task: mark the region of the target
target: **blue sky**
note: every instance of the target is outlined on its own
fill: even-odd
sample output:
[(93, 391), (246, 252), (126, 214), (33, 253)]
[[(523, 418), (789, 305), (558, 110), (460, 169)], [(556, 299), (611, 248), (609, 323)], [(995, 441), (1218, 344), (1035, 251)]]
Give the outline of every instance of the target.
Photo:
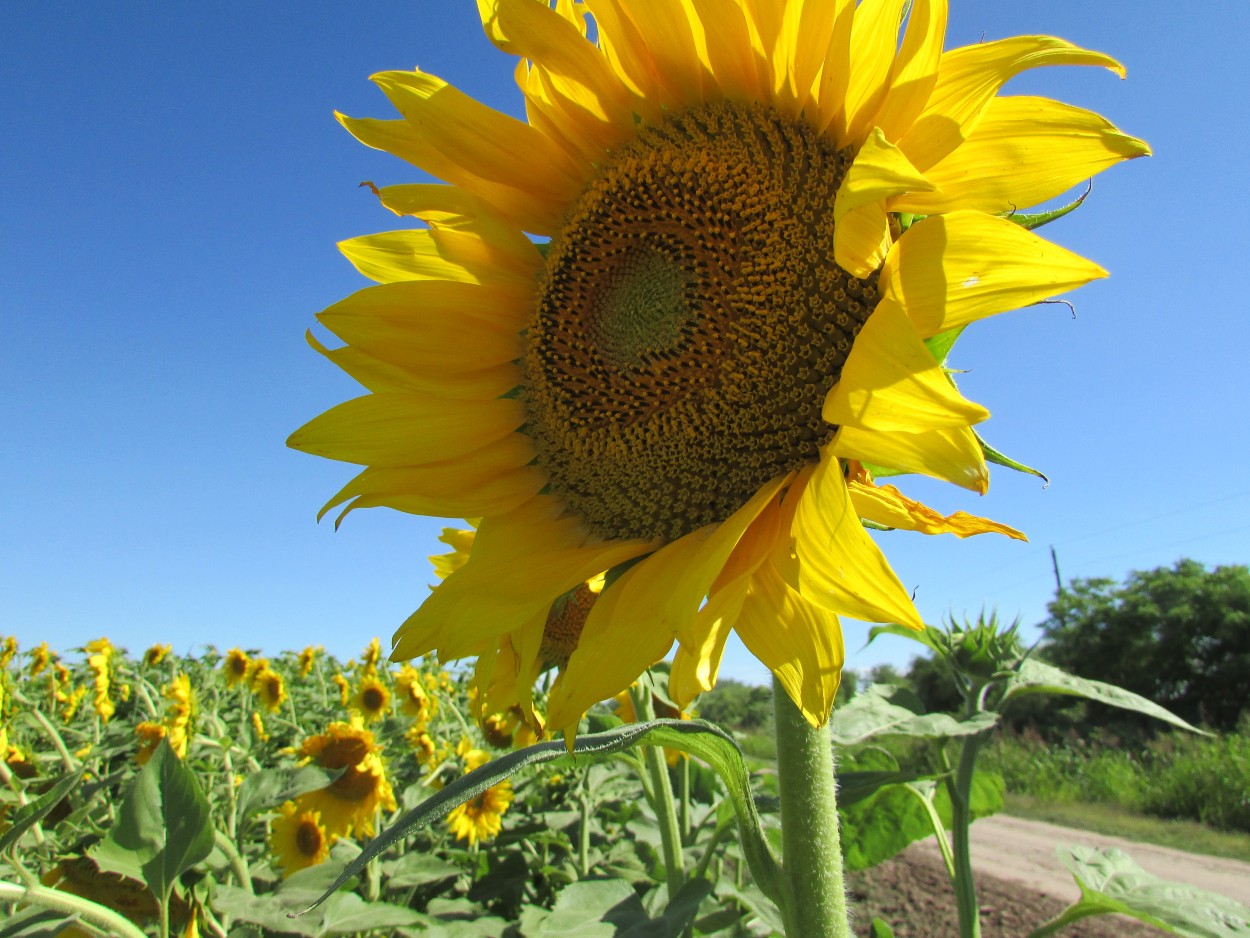
[[(351, 467), (287, 451), (284, 438), (306, 420), (359, 390), (303, 343), (315, 312), (366, 284), (334, 249), (336, 240), (399, 226), (358, 183), (418, 181), (413, 167), (357, 144), (333, 120), (333, 108), (355, 116), (393, 116), (368, 74), (420, 65), (499, 109), (520, 114), (509, 58), (485, 41), (471, 1), (359, 3), (0, 4), (0, 102), (7, 139), (0, 151), (0, 519), (0, 632), (66, 649), (106, 633), (135, 652), (158, 640), (187, 652), (207, 642), (277, 651), (316, 642), (345, 657), (394, 629), (425, 595), (441, 522), (380, 510), (354, 512), (337, 534), (314, 513), (351, 476)], [(947, 47), (1023, 33), (1050, 33), (1118, 56), (1129, 68), (1124, 83), (1101, 69), (1049, 69), (1018, 78), (1006, 91), (1046, 95), (1095, 109), (1153, 146), (1155, 154), (1100, 175), (1086, 207), (1043, 233), (1108, 268), (1114, 276), (1070, 295), (1079, 314), (1048, 304), (978, 324), (955, 349), (964, 392), (993, 411), (983, 433), (997, 447), (1048, 472), (1053, 484), (999, 470), (985, 498), (922, 480), (906, 490), (946, 511), (969, 509), (1026, 530), (1032, 543), (883, 534), (880, 541), (929, 622), (989, 607), (1036, 624), (1054, 590), (1049, 547), (1055, 544), (1063, 576), (1120, 576), (1188, 556), (1212, 565), (1250, 560), (1250, 447), (1246, 430), (1247, 292), (1240, 278), (1250, 246), (1240, 217), (1247, 137), (1243, 37), (1250, 33), (1250, 4), (1223, 4), (1196, 17), (1172, 2), (1038, 3), (954, 0)], [(914, 647), (899, 640), (858, 651), (867, 627), (846, 623), (850, 667), (906, 661)], [(722, 674), (756, 682), (766, 674), (743, 649), (731, 649)]]

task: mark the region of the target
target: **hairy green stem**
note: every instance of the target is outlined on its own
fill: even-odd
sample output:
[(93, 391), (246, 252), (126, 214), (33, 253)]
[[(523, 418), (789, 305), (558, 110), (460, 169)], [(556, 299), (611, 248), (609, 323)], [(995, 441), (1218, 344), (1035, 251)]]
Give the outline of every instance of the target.
[[(685, 883), (680, 826), (675, 808), (674, 796), (662, 747), (642, 746), (643, 756), (649, 778), (654, 807), (660, 829), (669, 897), (673, 898)], [(654, 718), (650, 688), (635, 686), (630, 689), (637, 719), (641, 721)]]
[(226, 857), (231, 867), (233, 873), (240, 887), (250, 894), (254, 893), (250, 870), (245, 859), (229, 836), (214, 828), (214, 837), (216, 845)]
[(959, 761), (954, 779), (947, 778), (946, 783), (952, 806), (951, 843), (954, 865), (954, 884), (960, 928), (960, 938), (981, 938), (978, 903), (970, 853), (971, 797), (972, 782), (977, 755), (988, 734), (983, 733), (966, 737), (961, 747)]
[(787, 938), (850, 938), (852, 933), (848, 921), (836, 800), (836, 783), (831, 738), (827, 725), (813, 729), (792, 701), (778, 680), (774, 678), (774, 711), (782, 826), (783, 878), (787, 888), (782, 910)]
[(0, 882), (0, 900), (24, 902), (68, 915), (78, 915), (84, 920), (120, 938), (147, 938), (144, 931), (119, 914), (88, 900), (67, 893), (37, 885), (23, 886)]

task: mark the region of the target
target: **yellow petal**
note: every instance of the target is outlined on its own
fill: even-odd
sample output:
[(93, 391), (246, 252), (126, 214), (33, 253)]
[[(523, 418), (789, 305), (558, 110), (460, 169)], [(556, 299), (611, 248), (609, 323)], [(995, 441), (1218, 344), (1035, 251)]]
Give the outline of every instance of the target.
[(672, 0), (668, 2), (642, 5), (612, 0), (607, 4), (601, 1), (587, 4), (598, 19), (600, 6), (617, 7), (617, 13), (631, 22), (634, 34), (647, 50), (654, 73), (652, 79), (662, 104), (669, 108), (702, 103), (704, 90), (704, 78), (697, 47), (702, 43), (703, 28), (690, 0)]
[(533, 283), (537, 268), (522, 271), (516, 266), (516, 256), (506, 248), (474, 234), (452, 231), (407, 229), (368, 235), (346, 240), (337, 244), (340, 250), (362, 275), (381, 283), (389, 283), (411, 280), (443, 280), (470, 283)]
[[(447, 161), (454, 161), (459, 169), (481, 179), (504, 185), (518, 185), (538, 196), (565, 204), (577, 196), (590, 168), (579, 166), (562, 150), (530, 125), (491, 109), (433, 75), (418, 71), (386, 71), (370, 76), (404, 118)], [(456, 183), (455, 178), (440, 177)]]
[(747, 593), (750, 577), (744, 576), (712, 594), (698, 613), (693, 631), (698, 640), (690, 644), (682, 643), (675, 654), (669, 678), (669, 692), (677, 706), (684, 710), (698, 694), (711, 690), (715, 685), (727, 638), (737, 620)]
[(766, 57), (754, 47), (752, 33), (746, 16), (738, 0), (691, 0), (703, 25), (704, 37), (701, 53), (704, 57), (704, 69), (706, 74), (714, 77), (721, 94), (730, 100), (745, 101), (759, 100), (763, 96), (766, 79), (762, 81), (757, 65), (766, 65)]
[(898, 303), (884, 299), (869, 317), (856, 338), (839, 380), (826, 397), (822, 417), (831, 424), (869, 430), (902, 431), (912, 432), (972, 425), (987, 418), (988, 411), (962, 397), (925, 346), (911, 321)]
[(838, 4), (827, 2), (812, 3), (805, 0), (784, 0), (780, 4), (767, 0), (750, 0), (750, 6), (761, 37), (763, 48), (771, 51), (767, 58), (767, 66), (772, 72), (769, 91), (776, 105), (789, 116), (797, 116), (803, 111), (811, 97), (814, 82), (825, 59), (838, 10)]
[(917, 531), (926, 534), (952, 533), (961, 538), (983, 533), (999, 533), (1018, 540), (1028, 540), (1021, 532), (1006, 525), (961, 511), (945, 516), (921, 503), (906, 497), (897, 488), (888, 485), (879, 486), (851, 480), (848, 484), (852, 504), (861, 518), (893, 528)]
[(393, 659), (412, 658), (438, 648), (441, 658), (450, 659), (469, 654), (474, 641), (520, 629), (537, 614), (545, 615), (556, 598), (599, 573), (654, 549), (654, 545), (638, 541), (598, 541), (578, 518), (564, 514), (561, 500), (540, 494), (507, 514), (485, 517), (478, 529), (469, 559), (445, 579), (396, 633)]
[(655, 619), (633, 620), (621, 616), (618, 611), (619, 600), (647, 564), (645, 560), (624, 573), (596, 602), (582, 632), (577, 648), (553, 685), (548, 700), (548, 723), (555, 728), (575, 728), (582, 714), (594, 703), (611, 697), (630, 686), (640, 674), (667, 654), (674, 641), (673, 629)]
[(1081, 49), (1063, 40), (1047, 36), (1021, 36), (954, 49), (942, 55), (939, 63), (938, 78), (923, 111), (900, 141), (900, 145), (918, 169), (926, 170), (955, 150), (971, 131), (987, 102), (993, 98), (1004, 83), (1024, 70), (1045, 65), (1102, 65), (1124, 78), (1124, 69), (1114, 59), (1101, 53)]
[(972, 211), (958, 211), (921, 220), (904, 233), (884, 261), (879, 283), (884, 298), (901, 303), (921, 335), (925, 338), (997, 313), (1024, 306), (1106, 276), (1105, 269), (1044, 239), (1009, 220)]
[(504, 399), (487, 401), (447, 399), (424, 394), (395, 392), (366, 395), (337, 405), (295, 431), (287, 440), (288, 447), (337, 460), (382, 467), (410, 466), (455, 458), (497, 441), (520, 427), (526, 417), (523, 403)]
[(820, 726), (827, 721), (840, 681), (845, 655), (841, 626), (836, 615), (810, 601), (784, 581), (771, 564), (766, 564), (751, 579), (751, 585), (735, 627), (747, 648), (772, 671), (810, 724)]
[(380, 285), (358, 292), (318, 314), (319, 321), (346, 342), (383, 361), (428, 374), (455, 374), (496, 367), (521, 358), (525, 351), (519, 333), (529, 308), (521, 299), (526, 293), (493, 290), (484, 286), (442, 281), (410, 281)]
[(897, 47), (898, 34), (905, 0), (862, 0), (856, 10), (850, 40), (850, 65), (845, 107), (846, 123), (846, 145), (858, 146), (866, 139), (872, 127), (872, 121), (885, 97)]
[(846, 122), (847, 91), (850, 75), (851, 37), (856, 9), (855, 0), (829, 0), (828, 5), (833, 9), (833, 21), (829, 43), (825, 53), (824, 62), (817, 83), (817, 99), (814, 110), (814, 123), (818, 130), (825, 130), (839, 148), (847, 145)]
[(837, 456), (904, 472), (917, 473), (940, 479), (981, 494), (988, 490), (989, 477), (982, 450), (972, 430), (967, 426), (913, 433), (898, 431), (875, 431), (843, 426), (828, 447)]
[(500, 397), (521, 384), (522, 375), (518, 366), (508, 363), (478, 370), (439, 374), (382, 360), (350, 345), (335, 349), (326, 348), (309, 330), (305, 340), (318, 352), (330, 360), (367, 389), (374, 392), (398, 391), (415, 392), (445, 397), (486, 400)]
[(1110, 122), (1088, 110), (1037, 97), (996, 97), (988, 103), (970, 136), (952, 153), (925, 172), (938, 191), (930, 193), (912, 192), (891, 199), (891, 210), (930, 214), (967, 208), (1000, 214), (1036, 205), (1061, 194), (1120, 161), (1150, 154), (1148, 145), (1117, 130)]
[[(693, 632), (698, 609), (745, 531), (790, 479), (788, 475), (772, 480), (724, 522), (705, 526), (669, 543), (630, 570), (602, 593), (588, 616), (579, 644), (559, 682), (553, 688), (551, 718), (553, 725), (563, 725), (556, 712), (575, 718), (592, 704), (622, 690), (658, 658), (639, 664), (658, 648), (661, 658), (676, 636), (692, 647), (703, 643)], [(622, 630), (641, 629), (646, 628), (616, 661)], [(558, 712), (556, 688), (560, 689)], [(604, 658), (614, 658), (609, 665)]]
[(905, 35), (891, 74), (889, 90), (882, 106), (873, 119), (873, 123), (882, 130), (889, 141), (897, 141), (910, 127), (923, 110), (936, 83), (947, 21), (947, 0), (913, 0)]
[(846, 483), (838, 459), (825, 457), (818, 463), (801, 492), (789, 494), (798, 498), (791, 534), (794, 540), (792, 561), (797, 561), (797, 582), (791, 582), (804, 597), (832, 612), (867, 621), (897, 623), (920, 630), (924, 626), (908, 594), (861, 522), (851, 503)]
[(662, 112), (659, 97), (659, 72), (644, 39), (628, 14), (623, 0), (586, 0), (586, 6), (594, 17), (598, 32), (598, 41), (606, 59), (618, 78), (631, 92), (633, 110), (647, 122), (659, 120)]
[(586, 122), (585, 132), (595, 134), (594, 124), (616, 128), (609, 131), (604, 141), (623, 138), (634, 131), (628, 93), (603, 56), (585, 37), (574, 23), (547, 5), (529, 0), (478, 0), (478, 6), (488, 37), (504, 51), (533, 60), (548, 80), (555, 99), (565, 105), (565, 114), (580, 114), (580, 122)]
[[(459, 187), (442, 184), (402, 184), (377, 189), (376, 194), (383, 206), (398, 215), (415, 217), (428, 222), (436, 234), (432, 239), (445, 256), (449, 255), (480, 264), (487, 270), (497, 270), (501, 267), (523, 279), (533, 278), (543, 267), (542, 257), (535, 245), (517, 228), (495, 214), (484, 202)], [(437, 237), (443, 231), (464, 233), (475, 238)]]
[(914, 169), (900, 150), (888, 142), (879, 129), (874, 129), (861, 148), (840, 187), (834, 202), (835, 234), (835, 261), (854, 276), (865, 278), (880, 266), (890, 247), (891, 239), (885, 203), (889, 197), (915, 190), (930, 190), (933, 186)]
[(329, 510), (350, 500), (351, 504), (336, 518), (336, 528), (350, 511), (360, 508), (385, 506), (410, 513), (452, 518), (505, 514), (518, 507), (539, 491), (547, 482), (546, 472), (532, 463), (535, 453), (532, 441), (526, 435), (514, 433), (483, 448), (453, 459), (416, 466), (367, 468), (339, 491), (319, 512), (318, 521)]
[(355, 119), (337, 112), (335, 116), (346, 129), (363, 144), (389, 153), (407, 161), (437, 177), (464, 188), (483, 200), (495, 211), (525, 231), (543, 235), (554, 235), (559, 229), (567, 202), (542, 196), (528, 189), (491, 181), (475, 174), (434, 146), (428, 136), (404, 120)]

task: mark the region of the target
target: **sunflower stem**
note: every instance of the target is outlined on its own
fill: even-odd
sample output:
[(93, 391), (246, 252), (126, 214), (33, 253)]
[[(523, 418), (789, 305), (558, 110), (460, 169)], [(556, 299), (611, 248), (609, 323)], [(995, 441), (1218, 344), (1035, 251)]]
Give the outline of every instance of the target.
[[(644, 760), (651, 783), (655, 810), (661, 834), (669, 898), (675, 897), (685, 883), (680, 827), (676, 810), (674, 795), (665, 760), (663, 748), (654, 746), (644, 746)], [(650, 689), (637, 684), (629, 689), (639, 721), (652, 719), (654, 715)]]
[(849, 938), (852, 934), (848, 921), (836, 797), (836, 783), (831, 739), (827, 724), (817, 729), (810, 725), (779, 682), (774, 677), (774, 710), (782, 825), (783, 875), (786, 886), (782, 911), (787, 938)]

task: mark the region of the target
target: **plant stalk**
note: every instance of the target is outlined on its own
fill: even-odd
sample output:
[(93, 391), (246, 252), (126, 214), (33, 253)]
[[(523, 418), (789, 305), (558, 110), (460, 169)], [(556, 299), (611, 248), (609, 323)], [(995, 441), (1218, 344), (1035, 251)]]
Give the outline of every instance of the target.
[[(674, 795), (662, 747), (642, 746), (643, 757), (649, 778), (658, 824), (660, 828), (669, 898), (675, 897), (685, 883), (681, 833), (675, 805)], [(640, 721), (653, 718), (654, 711), (652, 707), (650, 690), (636, 685), (629, 690), (635, 709), (635, 713)]]
[(978, 903), (970, 853), (971, 797), (972, 782), (977, 755), (987, 736), (983, 733), (966, 737), (961, 747), (959, 761), (954, 779), (947, 779), (946, 783), (952, 806), (951, 843), (954, 865), (953, 885), (955, 890), (960, 928), (960, 938), (981, 938)]
[(848, 921), (836, 800), (836, 783), (831, 737), (827, 725), (813, 729), (774, 676), (774, 712), (783, 837), (783, 881), (788, 885), (782, 909), (787, 938), (849, 938), (852, 934)]

